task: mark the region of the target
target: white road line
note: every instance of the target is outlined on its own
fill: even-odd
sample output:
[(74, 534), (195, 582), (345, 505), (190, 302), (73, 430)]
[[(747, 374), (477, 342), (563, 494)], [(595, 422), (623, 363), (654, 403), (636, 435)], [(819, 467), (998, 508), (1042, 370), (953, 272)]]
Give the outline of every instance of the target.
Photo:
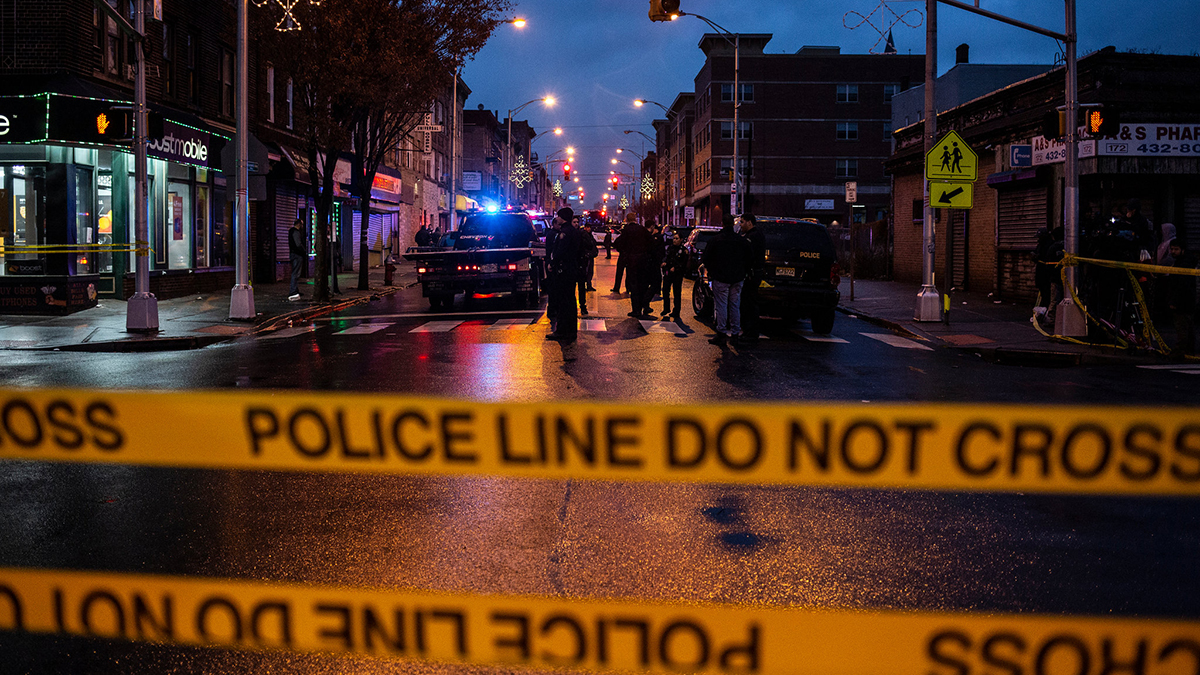
[[(345, 316), (320, 317), (312, 319), (313, 322), (324, 322), (343, 321), (349, 319), (388, 319), (417, 318), (428, 319), (435, 315), (428, 312), (416, 312), (412, 313), (380, 314)], [(457, 312), (439, 312), (435, 316), (462, 316), (467, 317), (493, 315), (512, 315), (531, 314), (538, 315), (543, 314), (545, 310), (493, 310), (495, 311)]]
[(1174, 364), (1172, 365), (1142, 365), (1136, 366), (1141, 369), (1158, 370), (1169, 370), (1175, 372), (1189, 372), (1195, 370), (1200, 371), (1200, 364)]
[(430, 321), (408, 332), (411, 333), (440, 332), (449, 332), (464, 322), (461, 320), (442, 320), (438, 321)]
[(506, 318), (497, 320), (494, 324), (488, 326), (488, 330), (524, 330), (534, 323), (534, 319), (530, 318)]
[(606, 321), (602, 319), (578, 319), (578, 326), (579, 330), (590, 332), (603, 332), (608, 331)]
[(294, 337), (303, 334), (312, 332), (316, 330), (316, 326), (303, 326), (299, 327), (290, 327), (266, 335), (261, 339), (281, 339)]
[(900, 348), (926, 350), (933, 351), (930, 347), (921, 344), (906, 338), (891, 334), (883, 334), (860, 332), (861, 335), (877, 340), (894, 347)]
[(371, 334), (387, 328), (391, 327), (392, 323), (367, 323), (357, 325), (347, 329), (333, 333), (333, 335), (346, 335)]
[(666, 321), (640, 320), (638, 321), (647, 333), (668, 333), (676, 335), (686, 335), (687, 333), (674, 322)]
[(850, 341), (840, 338), (827, 335), (819, 335), (807, 330), (793, 331), (808, 341), (814, 342), (831, 343), (848, 344)]

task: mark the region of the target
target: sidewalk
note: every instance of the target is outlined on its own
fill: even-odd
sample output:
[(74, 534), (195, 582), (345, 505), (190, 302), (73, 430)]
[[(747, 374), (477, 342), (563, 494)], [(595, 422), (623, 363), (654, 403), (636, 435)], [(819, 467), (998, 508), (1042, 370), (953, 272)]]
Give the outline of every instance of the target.
[(131, 352), (194, 349), (241, 336), (265, 332), (292, 321), (302, 321), (393, 293), (416, 282), (416, 274), (408, 263), (400, 263), (396, 268), (392, 286), (384, 286), (384, 269), (380, 267), (368, 269), (369, 290), (358, 291), (358, 271), (338, 274), (340, 292), (328, 303), (312, 303), (312, 279), (303, 280), (300, 289), (302, 300), (288, 301), (288, 281), (253, 286), (256, 319), (252, 321), (235, 321), (228, 318), (231, 292), (209, 293), (158, 301), (159, 332), (147, 334), (126, 332), (127, 302), (101, 298), (97, 307), (63, 316), (0, 315), (0, 349), (62, 350), (106, 352)]
[[(1147, 352), (1133, 353), (1110, 347), (1080, 345), (1051, 339), (1038, 332), (1031, 323), (1032, 306), (1027, 303), (994, 300), (989, 294), (957, 292), (951, 294), (949, 323), (915, 321), (914, 317), (919, 286), (907, 283), (856, 279), (853, 301), (848, 278), (843, 280), (841, 284), (841, 311), (943, 347), (969, 350), (999, 364), (1061, 366), (1098, 363), (1154, 363), (1166, 361), (1163, 357)], [(1053, 333), (1053, 323), (1044, 321), (1043, 326), (1047, 333)]]

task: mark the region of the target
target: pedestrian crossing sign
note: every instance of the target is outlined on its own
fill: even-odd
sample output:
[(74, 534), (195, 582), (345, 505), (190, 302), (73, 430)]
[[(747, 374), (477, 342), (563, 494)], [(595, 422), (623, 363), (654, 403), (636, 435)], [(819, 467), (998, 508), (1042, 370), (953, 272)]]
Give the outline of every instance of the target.
[(927, 180), (960, 181), (977, 181), (978, 156), (955, 131), (951, 131), (938, 141), (925, 157), (925, 176)]

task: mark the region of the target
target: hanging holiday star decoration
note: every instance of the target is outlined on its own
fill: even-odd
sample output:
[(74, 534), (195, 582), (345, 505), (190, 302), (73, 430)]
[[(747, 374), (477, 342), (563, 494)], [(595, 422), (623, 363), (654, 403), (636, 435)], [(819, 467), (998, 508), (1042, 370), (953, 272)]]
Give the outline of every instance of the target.
[[(850, 30), (854, 30), (866, 25), (875, 30), (880, 35), (869, 51), (872, 54), (879, 54), (880, 43), (884, 43), (884, 53), (896, 53), (892, 35), (892, 28), (898, 24), (902, 24), (911, 28), (916, 28), (924, 24), (924, 14), (917, 9), (909, 9), (901, 14), (897, 14), (891, 7), (893, 3), (912, 0), (880, 0), (880, 4), (865, 16), (856, 11), (846, 12), (843, 17), (843, 25)], [(857, 23), (850, 25), (852, 19), (858, 19)]]
[(649, 198), (653, 196), (655, 189), (654, 181), (651, 175), (648, 174), (643, 177), (641, 185), (641, 192), (644, 197)]
[[(282, 8), (284, 13), (282, 17), (275, 27), (277, 31), (284, 32), (296, 30), (300, 30), (302, 26), (296, 18), (293, 12), (296, 6), (305, 0), (252, 0), (257, 8), (269, 3), (273, 3)], [(307, 0), (308, 4), (315, 6), (319, 6), (322, 0)]]
[(629, 202), (626, 196), (623, 195), (619, 203), (620, 208), (624, 210), (629, 207)]
[(561, 197), (563, 193), (563, 188), (561, 180), (556, 179), (552, 187), (552, 191), (555, 197)]
[(528, 182), (532, 181), (532, 173), (523, 156), (518, 156), (510, 174), (510, 181), (514, 183), (517, 188), (521, 188)]

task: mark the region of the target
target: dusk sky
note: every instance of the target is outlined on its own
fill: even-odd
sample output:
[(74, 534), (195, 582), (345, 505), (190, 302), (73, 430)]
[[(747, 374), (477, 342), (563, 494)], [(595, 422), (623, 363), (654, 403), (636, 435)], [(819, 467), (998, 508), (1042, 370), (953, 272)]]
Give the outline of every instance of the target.
[[(481, 104), (504, 118), (508, 109), (549, 94), (559, 101), (552, 109), (535, 102), (513, 117), (528, 120), (538, 133), (559, 126), (565, 129), (561, 138), (549, 133), (535, 141), (533, 150), (544, 157), (570, 144), (576, 147), (588, 206), (602, 193), (616, 146), (640, 152), (653, 146), (639, 135), (622, 133), (628, 128), (654, 136), (651, 120), (664, 114), (655, 105), (637, 109), (631, 103), (638, 96), (669, 106), (680, 91), (691, 91), (704, 58), (697, 45), (709, 27), (698, 18), (684, 17), (669, 23), (649, 21), (647, 0), (518, 0), (514, 14), (529, 21), (523, 30), (502, 24), (485, 47), (463, 70), (463, 77), (472, 92), (465, 106), (473, 110)], [(883, 5), (877, 0), (739, 0), (681, 0), (681, 10), (701, 14), (730, 31), (773, 34), (766, 53), (793, 53), (805, 45), (839, 46), (844, 54), (868, 54), (879, 40), (879, 33), (866, 24), (851, 30), (865, 15), (883, 29), (899, 15), (916, 28), (897, 22), (893, 37), (899, 53), (924, 54), (923, 0), (890, 1)], [(1156, 0), (1152, 2), (1078, 0), (1079, 56), (1106, 46), (1178, 54), (1199, 54), (1200, 0)], [(953, 65), (956, 45), (969, 43), (972, 63), (1053, 63), (1063, 50), (1057, 41), (944, 5), (938, 11), (938, 49), (939, 75)], [(980, 0), (981, 8), (1060, 32), (1065, 27), (1063, 2), (1052, 0)]]

